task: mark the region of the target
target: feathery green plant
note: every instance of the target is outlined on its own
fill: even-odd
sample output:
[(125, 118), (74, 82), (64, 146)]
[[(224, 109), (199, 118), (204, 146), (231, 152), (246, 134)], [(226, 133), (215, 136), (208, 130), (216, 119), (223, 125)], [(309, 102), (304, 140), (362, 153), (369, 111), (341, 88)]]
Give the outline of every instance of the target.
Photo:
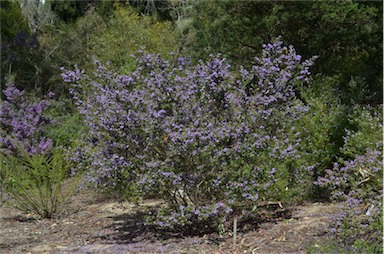
[(6, 190), (10, 193), (15, 202), (15, 207), (24, 212), (33, 213), (43, 218), (51, 218), (59, 214), (68, 200), (75, 191), (78, 183), (76, 179), (67, 179), (69, 169), (71, 165), (64, 157), (63, 151), (56, 149), (48, 153), (31, 155), (21, 149), (17, 155), (7, 155), (2, 162), (2, 175), (8, 176), (6, 180), (7, 186)]

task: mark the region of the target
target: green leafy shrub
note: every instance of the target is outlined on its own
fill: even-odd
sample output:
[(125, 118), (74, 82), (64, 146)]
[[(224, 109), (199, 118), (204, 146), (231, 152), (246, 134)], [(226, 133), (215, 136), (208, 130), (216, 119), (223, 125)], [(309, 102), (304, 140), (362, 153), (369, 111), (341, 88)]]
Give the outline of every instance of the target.
[(7, 155), (6, 157), (3, 156), (1, 161), (2, 165), (1, 170), (1, 181), (5, 189), (11, 196), (14, 199), (15, 207), (24, 212), (33, 213), (43, 218), (51, 218), (58, 215), (62, 210), (64, 206), (76, 189), (77, 180), (71, 179), (67, 179), (68, 168), (72, 165), (65, 159), (63, 152), (56, 148), (52, 153), (36, 154), (31, 155), (24, 151), (20, 150), (18, 156)]
[(329, 227), (329, 236), (333, 238), (336, 244), (348, 252), (361, 253), (382, 253), (383, 209), (383, 189), (383, 159), (382, 120), (381, 107), (375, 109), (368, 107), (356, 106), (351, 116), (351, 122), (354, 124), (355, 130), (347, 130), (346, 133), (344, 146), (340, 149), (341, 156), (331, 169), (326, 169), (324, 177), (319, 177), (317, 183), (329, 191), (331, 200), (341, 203), (339, 211), (331, 216), (331, 223)]
[(49, 110), (47, 114), (52, 120), (48, 130), (47, 131), (47, 137), (51, 139), (55, 147), (65, 147), (69, 148), (78, 142), (79, 137), (87, 131), (87, 127), (84, 125), (82, 116), (78, 113), (71, 100), (63, 98), (59, 101), (52, 101)]
[(345, 159), (353, 159), (357, 154), (361, 155), (365, 153), (366, 148), (375, 149), (379, 143), (383, 141), (383, 137), (382, 133), (383, 127), (383, 110), (382, 105), (377, 107), (363, 106), (356, 105), (352, 108), (352, 112), (349, 116), (349, 122), (351, 126), (350, 130), (346, 130), (346, 134), (344, 138), (344, 145), (341, 150), (342, 157)]
[(360, 90), (361, 97), (360, 102), (369, 103), (382, 103), (382, 55), (383, 5), (378, 1), (257, 1), (238, 1), (224, 0), (222, 1), (191, 1), (193, 11), (188, 12), (193, 21), (192, 23), (195, 35), (192, 42), (188, 46), (189, 53), (197, 59), (206, 59), (210, 53), (222, 52), (229, 61), (235, 65), (239, 64), (247, 66), (251, 63), (248, 55), (254, 55), (259, 51), (261, 43), (279, 35), (283, 35), (283, 40), (295, 46), (299, 54), (305, 57), (316, 55), (320, 56), (312, 73), (320, 73), (331, 76), (337, 75), (340, 82), (335, 84), (345, 99), (344, 103), (348, 103), (351, 99), (348, 95), (354, 95), (348, 84), (352, 77), (358, 77), (365, 80), (367, 85), (365, 91)]
[(103, 62), (109, 61), (112, 67), (119, 68), (122, 73), (127, 73), (134, 69), (135, 65), (135, 60), (130, 56), (141, 50), (147, 53), (160, 54), (171, 57), (168, 53), (176, 51), (176, 43), (177, 35), (170, 22), (158, 22), (153, 17), (145, 16), (141, 16), (131, 8), (125, 8), (117, 6), (113, 16), (110, 20), (108, 27), (103, 34), (90, 42), (91, 48), (91, 54)]
[(310, 109), (295, 127), (298, 129), (301, 134), (305, 144), (302, 148), (303, 156), (300, 163), (315, 165), (315, 177), (321, 175), (326, 168), (330, 167), (340, 153), (339, 149), (343, 144), (344, 140), (345, 130), (349, 125), (348, 121), (347, 108), (343, 105), (341, 101), (337, 96), (336, 91), (332, 88), (337, 80), (331, 77), (318, 77), (309, 87), (300, 91), (302, 98), (308, 105)]

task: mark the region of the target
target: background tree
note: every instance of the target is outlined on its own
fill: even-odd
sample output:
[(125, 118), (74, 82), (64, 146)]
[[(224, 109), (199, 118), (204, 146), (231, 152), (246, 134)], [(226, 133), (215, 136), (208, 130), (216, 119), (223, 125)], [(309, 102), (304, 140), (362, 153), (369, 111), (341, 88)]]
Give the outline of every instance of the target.
[(43, 2), (39, 0), (19, 0), (21, 9), (23, 14), (27, 19), (28, 20), (28, 24), (33, 34), (34, 33), (41, 32), (41, 29), (48, 24), (52, 24), (55, 22), (56, 18), (50, 8), (50, 5)]
[(150, 16), (142, 16), (134, 8), (118, 6), (107, 24), (107, 28), (104, 33), (89, 41), (91, 50), (90, 54), (95, 56), (98, 59), (105, 62), (109, 61), (113, 67), (119, 69), (123, 72), (129, 72), (132, 68), (135, 62), (131, 55), (136, 53), (140, 50), (154, 54), (161, 53), (165, 58), (172, 59), (170, 52), (175, 52), (177, 48), (177, 34), (171, 22), (161, 22)]
[[(247, 56), (256, 54), (259, 50), (261, 44), (280, 34), (284, 41), (295, 46), (300, 54), (306, 57), (314, 55), (320, 56), (313, 70), (317, 73), (337, 76), (339, 80), (335, 84), (343, 98), (344, 102), (348, 103), (352, 100), (361, 103), (382, 103), (382, 25), (383, 21), (382, 10), (382, 3), (372, 2), (336, 1), (301, 1), (295, 2), (287, 1), (194, 1), (193, 24), (196, 31), (196, 36), (189, 52), (197, 59), (204, 58), (210, 53), (222, 52), (233, 64), (248, 65)], [(357, 82), (358, 88), (353, 88), (350, 83), (351, 77), (359, 77)], [(365, 89), (364, 93), (356, 95), (355, 90), (361, 90)]]
[(47, 3), (60, 21), (67, 24), (75, 22), (79, 18), (83, 16), (88, 12), (94, 8), (100, 16), (106, 21), (107, 21), (109, 17), (113, 14), (114, 6), (117, 4), (128, 6), (129, 2), (126, 0), (96, 0), (74, 1), (75, 0), (65, 1), (47, 0)]
[(33, 72), (34, 68), (29, 57), (36, 53), (37, 43), (36, 36), (32, 36), (31, 32), (28, 25), (28, 20), (23, 15), (19, 3), (16, 1), (0, 1), (0, 7), (1, 39), (1, 86), (4, 87), (7, 79), (11, 79), (19, 81), (22, 86), (30, 86), (32, 82), (36, 77), (35, 73)]
[(2, 44), (5, 42), (11, 42), (12, 40), (18, 32), (23, 31), (29, 34), (30, 32), (27, 19), (23, 15), (20, 6), (17, 1), (0, 0), (0, 14), (1, 36), (1, 40)]
[(52, 10), (57, 16), (60, 20), (66, 23), (75, 22), (77, 18), (81, 17), (82, 16), (91, 8), (96, 6), (97, 1), (93, 0), (73, 1), (74, 0), (66, 1), (60, 1), (48, 0), (47, 3), (50, 4)]

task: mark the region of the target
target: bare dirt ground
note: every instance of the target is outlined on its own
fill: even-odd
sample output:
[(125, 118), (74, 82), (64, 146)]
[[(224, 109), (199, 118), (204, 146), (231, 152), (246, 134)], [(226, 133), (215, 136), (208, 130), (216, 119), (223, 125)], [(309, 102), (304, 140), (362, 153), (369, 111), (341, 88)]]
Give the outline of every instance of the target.
[(0, 207), (0, 253), (141, 253), (210, 253), (214, 254), (237, 253), (306, 253), (309, 245), (313, 246), (323, 239), (327, 222), (327, 214), (336, 208), (333, 204), (313, 203), (287, 208), (279, 208), (273, 212), (266, 210), (260, 220), (252, 225), (238, 225), (239, 229), (236, 240), (236, 249), (233, 245), (233, 238), (229, 233), (222, 236), (215, 234), (196, 236), (179, 236), (161, 237), (158, 233), (145, 228), (141, 223), (143, 207), (160, 205), (158, 201), (146, 201), (138, 207), (132, 204), (115, 202), (110, 200), (102, 200), (91, 193), (82, 193), (75, 196), (60, 218), (39, 220), (30, 215), (21, 213), (13, 208), (5, 205)]

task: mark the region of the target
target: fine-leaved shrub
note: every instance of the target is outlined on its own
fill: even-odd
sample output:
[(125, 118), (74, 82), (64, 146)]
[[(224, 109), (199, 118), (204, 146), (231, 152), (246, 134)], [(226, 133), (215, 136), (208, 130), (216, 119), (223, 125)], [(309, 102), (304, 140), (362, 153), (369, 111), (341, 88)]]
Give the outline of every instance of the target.
[(31, 154), (19, 148), (17, 156), (9, 155), (3, 157), (1, 175), (6, 175), (8, 179), (4, 179), (6, 184), (6, 190), (13, 199), (15, 207), (20, 210), (27, 213), (32, 213), (43, 218), (51, 218), (58, 215), (63, 210), (64, 206), (76, 189), (76, 180), (72, 179), (67, 181), (67, 173), (71, 164), (70, 161), (65, 159), (63, 152), (58, 149), (53, 150), (49, 153)]
[(6, 162), (7, 158), (2, 154), (0, 154), (0, 206), (4, 205), (7, 201), (11, 199), (11, 197), (10, 192), (12, 187), (13, 186), (8, 183), (11, 181), (11, 170), (13, 166)]
[(162, 228), (199, 230), (223, 226), (230, 216), (237, 214), (241, 217), (251, 216), (260, 200), (281, 199), (290, 187), (295, 186), (310, 175), (307, 167), (302, 167), (294, 161), (301, 156), (297, 149), (302, 143), (300, 135), (292, 126), (309, 109), (296, 96), (296, 91), (309, 82), (312, 59), (303, 61), (292, 46), (287, 47), (277, 40), (272, 43), (265, 45), (260, 58), (255, 58), (255, 65), (250, 69), (241, 68), (237, 71), (231, 71), (229, 64), (219, 55), (194, 66), (184, 57), (172, 64), (157, 55), (140, 55), (136, 57), (136, 69), (128, 75), (117, 75), (97, 61), (97, 72), (92, 77), (80, 70), (63, 70), (63, 80), (72, 84), (71, 92), (78, 108), (90, 130), (85, 137), (86, 147), (76, 149), (76, 154), (87, 157), (86, 178), (98, 188), (103, 188), (113, 192), (131, 190), (142, 195), (157, 195), (167, 201), (168, 206), (163, 210), (153, 212), (154, 216), (148, 219), (148, 223)]

